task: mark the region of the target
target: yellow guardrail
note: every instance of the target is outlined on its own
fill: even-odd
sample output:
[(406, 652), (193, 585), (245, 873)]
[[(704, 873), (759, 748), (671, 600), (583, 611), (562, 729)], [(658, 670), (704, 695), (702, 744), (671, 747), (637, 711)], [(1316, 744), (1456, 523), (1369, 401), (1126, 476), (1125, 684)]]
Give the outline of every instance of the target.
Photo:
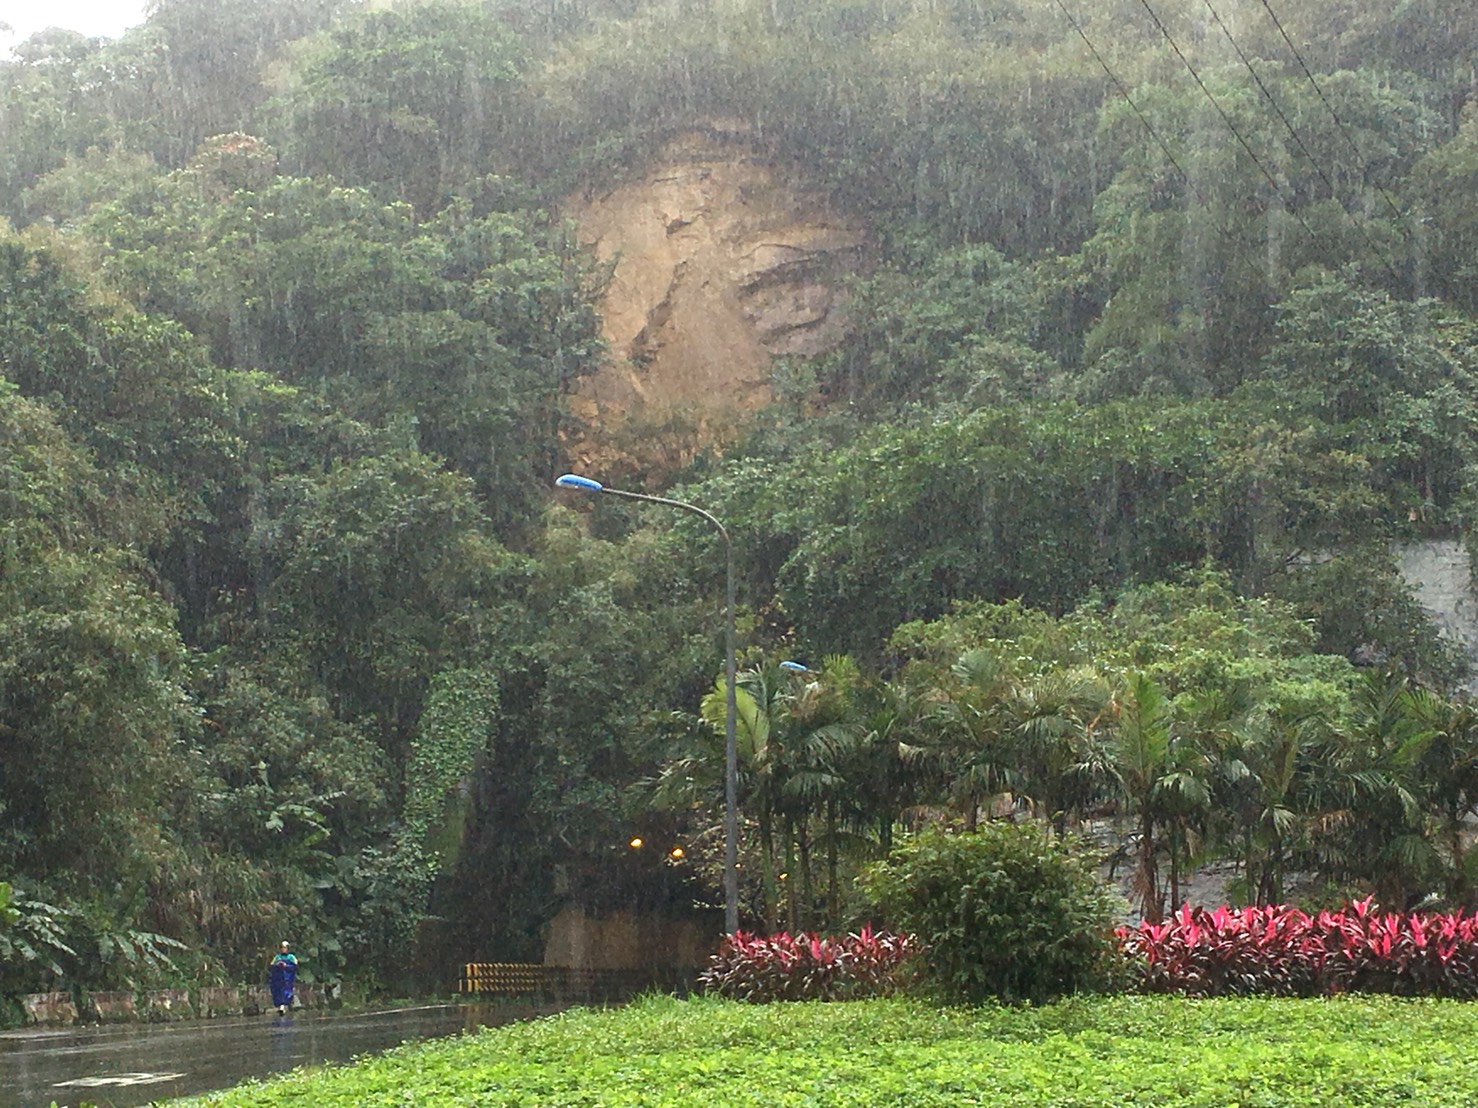
[(591, 969), (524, 963), (474, 963), (464, 963), (459, 984), (460, 993), (507, 997), (544, 997), (554, 999), (608, 999), (628, 997), (653, 986), (667, 987), (678, 983), (664, 980), (669, 974), (654, 973), (650, 970), (618, 969)]

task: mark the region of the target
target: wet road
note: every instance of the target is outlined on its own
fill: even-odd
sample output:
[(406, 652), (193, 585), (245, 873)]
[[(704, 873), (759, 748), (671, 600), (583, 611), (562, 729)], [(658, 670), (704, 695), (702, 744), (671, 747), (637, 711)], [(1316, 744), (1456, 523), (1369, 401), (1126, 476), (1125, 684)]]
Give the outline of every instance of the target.
[(130, 1025), (79, 1029), (27, 1030), (0, 1033), (0, 1104), (10, 1108), (45, 1108), (54, 1101), (59, 1105), (96, 1104), (121, 1108), (228, 1087), (248, 1078), (320, 1062), (343, 1061), (413, 1040), (445, 1036), (536, 1014), (450, 1005), (435, 1005), (374, 1012), (342, 1013), (302, 1013), (291, 1016), (238, 1017), (157, 1025)]

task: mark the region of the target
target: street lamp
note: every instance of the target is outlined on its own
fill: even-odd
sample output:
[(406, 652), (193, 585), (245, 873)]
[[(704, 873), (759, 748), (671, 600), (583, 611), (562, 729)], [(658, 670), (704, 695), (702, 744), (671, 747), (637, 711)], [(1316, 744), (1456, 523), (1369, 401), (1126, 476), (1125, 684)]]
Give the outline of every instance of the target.
[(723, 542), (726, 560), (725, 719), (725, 846), (724, 869), (725, 932), (732, 935), (738, 930), (738, 831), (735, 664), (735, 594), (732, 547), (727, 530), (715, 516), (693, 504), (673, 499), (610, 488), (593, 479), (575, 474), (564, 474), (555, 481), (557, 486), (659, 504), (687, 511), (702, 517), (717, 530)]

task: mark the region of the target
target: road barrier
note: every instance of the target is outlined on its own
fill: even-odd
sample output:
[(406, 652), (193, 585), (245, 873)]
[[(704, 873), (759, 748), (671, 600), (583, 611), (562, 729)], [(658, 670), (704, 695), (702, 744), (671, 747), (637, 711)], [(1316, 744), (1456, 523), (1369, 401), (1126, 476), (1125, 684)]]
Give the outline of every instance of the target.
[[(161, 989), (137, 992), (86, 991), (20, 995), (25, 1024), (47, 1026), (102, 1023), (159, 1022), (241, 1015), (253, 1015), (272, 1010), (268, 990), (262, 986), (209, 986), (193, 991), (183, 988)], [(318, 984), (297, 983), (294, 1008), (340, 1008), (343, 990), (337, 980)]]
[(690, 975), (655, 969), (592, 969), (525, 963), (465, 963), (460, 977), (459, 990), (461, 994), (558, 1002), (612, 1002), (628, 1000), (642, 991), (653, 990), (686, 992), (692, 983)]

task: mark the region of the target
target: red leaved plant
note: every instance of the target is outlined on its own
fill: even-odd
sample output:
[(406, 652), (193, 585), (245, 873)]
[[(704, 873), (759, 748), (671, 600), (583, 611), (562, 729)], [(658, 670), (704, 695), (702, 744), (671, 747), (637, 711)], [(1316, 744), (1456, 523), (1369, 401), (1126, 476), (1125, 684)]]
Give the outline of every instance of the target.
[(698, 979), (705, 991), (758, 1004), (779, 1000), (834, 1000), (885, 995), (896, 990), (906, 977), (905, 961), (917, 952), (917, 943), (909, 936), (873, 931), (869, 923), (857, 932), (838, 937), (824, 937), (814, 933), (757, 935), (739, 931), (725, 938)]
[(1143, 991), (1203, 996), (1232, 995), (1307, 996), (1354, 992), (1417, 996), (1478, 997), (1478, 915), (1431, 913), (1387, 913), (1373, 910), (1369, 898), (1336, 910), (1311, 915), (1287, 906), (1206, 909), (1183, 907), (1163, 923), (1118, 928), (1117, 936)]

